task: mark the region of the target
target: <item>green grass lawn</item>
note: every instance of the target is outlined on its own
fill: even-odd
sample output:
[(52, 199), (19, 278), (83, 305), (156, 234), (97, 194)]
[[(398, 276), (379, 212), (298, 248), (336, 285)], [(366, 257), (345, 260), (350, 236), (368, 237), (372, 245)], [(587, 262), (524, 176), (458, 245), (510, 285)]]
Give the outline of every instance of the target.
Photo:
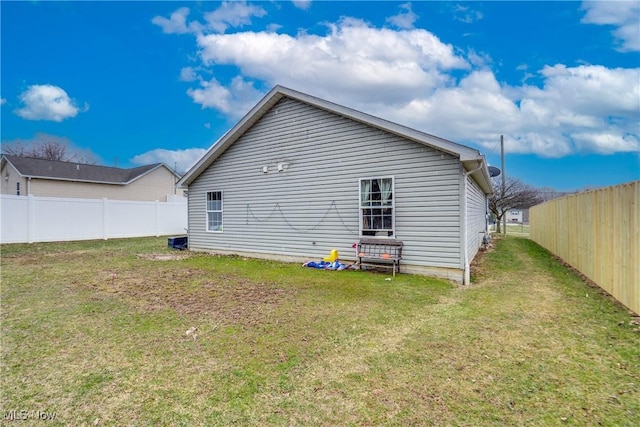
[(474, 285), (464, 289), (441, 280), (401, 274), (389, 281), (389, 275), (355, 271), (320, 271), (289, 264), (166, 250), (166, 238), (157, 238), (1, 246), (2, 409), (4, 418), (56, 415), (47, 425), (398, 425), (465, 425), (469, 426), (576, 425), (635, 426), (640, 418), (640, 334), (627, 311), (582, 281), (531, 240), (509, 237), (494, 240), (496, 248), (485, 254), (473, 272)]
[(519, 237), (529, 237), (529, 224), (515, 223), (507, 223), (507, 234), (513, 235)]
[[(530, 225), (521, 223), (513, 223), (507, 222), (507, 234), (511, 236), (528, 238), (530, 235)], [(497, 234), (496, 227), (494, 224), (491, 228), (491, 234)], [(503, 231), (504, 231), (501, 224), (501, 235)]]

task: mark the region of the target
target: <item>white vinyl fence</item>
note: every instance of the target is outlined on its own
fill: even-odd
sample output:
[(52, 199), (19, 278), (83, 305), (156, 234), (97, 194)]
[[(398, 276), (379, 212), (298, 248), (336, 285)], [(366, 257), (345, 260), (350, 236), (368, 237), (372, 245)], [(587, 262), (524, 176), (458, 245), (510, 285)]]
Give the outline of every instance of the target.
[(87, 199), (0, 195), (0, 243), (22, 243), (102, 239), (168, 235), (176, 234), (183, 235), (187, 226), (187, 202), (166, 202), (128, 201), (104, 199)]

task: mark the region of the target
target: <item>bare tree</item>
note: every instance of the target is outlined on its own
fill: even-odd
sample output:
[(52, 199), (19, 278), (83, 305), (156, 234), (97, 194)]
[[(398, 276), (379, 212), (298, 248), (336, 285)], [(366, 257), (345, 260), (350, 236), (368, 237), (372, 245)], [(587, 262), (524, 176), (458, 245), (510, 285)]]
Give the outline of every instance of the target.
[(45, 134), (37, 134), (34, 139), (28, 140), (16, 140), (2, 145), (2, 152), (5, 154), (18, 156), (60, 161), (72, 161), (85, 164), (97, 164), (97, 158), (90, 150), (77, 148), (66, 138)]
[(514, 209), (527, 209), (543, 201), (539, 194), (537, 189), (524, 183), (517, 178), (507, 177), (505, 181), (505, 186), (503, 191), (501, 178), (495, 177), (492, 180), (494, 194), (489, 198), (489, 209), (495, 217), (497, 222), (497, 232), (501, 233), (501, 227), (500, 223), (507, 211)]
[(575, 192), (564, 192), (556, 190), (551, 187), (542, 187), (537, 190), (542, 203), (543, 202), (548, 201), (557, 198), (562, 197), (569, 194), (573, 194)]
[(2, 154), (17, 156), (22, 157), (28, 157), (28, 147), (24, 144), (22, 140), (19, 140), (8, 143), (3, 142), (2, 147)]
[(39, 144), (33, 147), (32, 156), (35, 157), (39, 156), (46, 159), (51, 160), (64, 161), (68, 160), (68, 154), (67, 143), (62, 141), (54, 140), (47, 138), (43, 138)]

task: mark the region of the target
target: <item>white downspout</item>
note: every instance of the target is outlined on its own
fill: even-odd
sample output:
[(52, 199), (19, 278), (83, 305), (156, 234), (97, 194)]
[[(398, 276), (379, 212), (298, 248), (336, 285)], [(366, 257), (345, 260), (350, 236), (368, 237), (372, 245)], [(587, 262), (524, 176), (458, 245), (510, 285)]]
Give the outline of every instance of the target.
[(463, 219), (463, 232), (464, 236), (463, 241), (464, 244), (463, 249), (463, 258), (464, 266), (463, 281), (463, 285), (466, 286), (470, 285), (470, 264), (468, 254), (468, 241), (467, 218), (467, 179), (469, 175), (481, 169), (483, 165), (483, 160), (479, 158), (479, 163), (478, 167), (469, 171), (464, 172), (463, 175), (464, 184), (463, 199), (462, 201), (464, 206), (462, 211)]

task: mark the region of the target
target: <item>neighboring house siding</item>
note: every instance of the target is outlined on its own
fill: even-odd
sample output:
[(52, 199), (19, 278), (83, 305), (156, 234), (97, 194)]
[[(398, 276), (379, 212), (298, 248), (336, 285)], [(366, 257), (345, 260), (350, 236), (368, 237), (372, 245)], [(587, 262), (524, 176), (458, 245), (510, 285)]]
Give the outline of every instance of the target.
[(519, 223), (523, 222), (523, 211), (521, 210), (509, 210), (507, 213), (507, 221), (512, 222), (519, 222)]
[(468, 261), (471, 262), (477, 253), (481, 245), (483, 236), (487, 228), (486, 221), (486, 197), (484, 193), (474, 180), (469, 177), (466, 178), (467, 194), (466, 198), (467, 220), (467, 253)]
[[(87, 198), (91, 199), (104, 198), (117, 200), (166, 201), (168, 194), (174, 194), (176, 176), (163, 167), (150, 172), (127, 185), (107, 184), (80, 182), (42, 179), (32, 179), (30, 184), (31, 192), (35, 196), (58, 197)], [(26, 195), (26, 188), (23, 194)]]
[[(403, 265), (460, 269), (460, 163), (457, 157), (285, 97), (270, 110), (207, 169), (189, 185), (189, 248), (217, 251), (278, 254), (284, 257), (318, 259), (327, 255), (332, 248), (338, 248), (342, 259), (354, 259), (352, 245), (359, 237), (359, 178), (394, 177), (396, 237), (405, 243)], [(206, 232), (206, 191), (223, 191), (223, 232)], [(276, 167), (280, 162), (288, 166), (284, 172), (277, 172)], [(270, 172), (263, 174), (263, 166), (268, 166)]]
[(2, 178), (1, 182), (2, 194), (17, 195), (17, 184), (19, 184), (20, 190), (20, 195), (26, 195), (27, 185), (25, 178), (21, 177), (17, 170), (10, 164), (6, 163), (1, 172)]

